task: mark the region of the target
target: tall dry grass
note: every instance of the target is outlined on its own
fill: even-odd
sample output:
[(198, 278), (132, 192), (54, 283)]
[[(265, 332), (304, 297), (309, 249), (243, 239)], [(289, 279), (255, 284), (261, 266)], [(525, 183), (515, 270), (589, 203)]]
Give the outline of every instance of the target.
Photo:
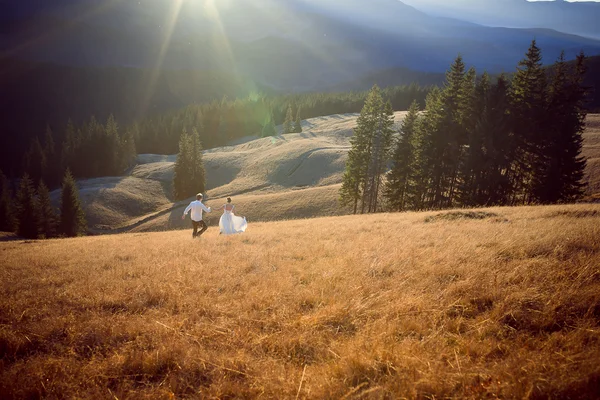
[(221, 238), (213, 226), (201, 240), (192, 241), (190, 231), (123, 235), (31, 242), (0, 243), (0, 393), (2, 398), (92, 398), (96, 399), (251, 398), (371, 399), (388, 398), (600, 398), (600, 206), (578, 206), (502, 208), (464, 212), (419, 213), (329, 218), (253, 224), (245, 235)]

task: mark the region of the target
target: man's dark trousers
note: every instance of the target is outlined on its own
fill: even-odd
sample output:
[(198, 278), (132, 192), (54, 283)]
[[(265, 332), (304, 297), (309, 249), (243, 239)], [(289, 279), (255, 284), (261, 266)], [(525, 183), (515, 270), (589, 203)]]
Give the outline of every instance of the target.
[[(192, 220), (193, 230), (193, 238), (195, 238), (200, 236), (209, 228), (203, 220), (197, 222)], [(198, 227), (201, 227), (201, 229), (198, 233)]]

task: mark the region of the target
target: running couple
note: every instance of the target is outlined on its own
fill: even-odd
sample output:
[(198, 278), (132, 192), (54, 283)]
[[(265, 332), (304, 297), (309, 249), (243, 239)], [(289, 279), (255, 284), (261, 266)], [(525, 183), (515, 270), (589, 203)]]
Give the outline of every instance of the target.
[[(234, 214), (233, 211), (235, 207), (231, 202), (231, 198), (227, 198), (227, 203), (219, 208), (224, 210), (219, 223), (220, 233), (227, 235), (235, 234), (244, 232), (247, 228), (247, 222), (245, 217), (239, 217)], [(202, 202), (203, 196), (200, 192), (196, 197), (197, 200), (190, 203), (183, 213), (182, 219), (185, 219), (186, 215), (191, 211), (191, 217), (193, 229), (193, 238), (200, 237), (208, 228), (207, 224), (203, 221), (203, 211), (208, 213), (213, 212), (211, 208), (205, 206)], [(200, 231), (197, 230), (201, 227)]]

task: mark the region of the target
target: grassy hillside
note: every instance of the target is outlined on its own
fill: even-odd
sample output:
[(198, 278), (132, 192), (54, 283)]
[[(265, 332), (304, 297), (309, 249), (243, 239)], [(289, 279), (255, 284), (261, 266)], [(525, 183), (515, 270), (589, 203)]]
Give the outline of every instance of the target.
[(600, 393), (600, 205), (506, 208), (466, 211), (341, 217), (251, 224), (246, 234), (222, 238), (214, 228), (194, 242), (187, 231), (119, 235), (44, 241), (16, 241), (0, 243), (0, 392), (3, 398), (256, 398), (542, 398), (599, 399)]
[[(268, 221), (302, 217), (338, 215), (346, 212), (338, 209), (337, 194), (342, 178), (345, 162), (350, 145), (349, 140), (356, 123), (357, 113), (314, 118), (303, 121), (304, 133), (265, 138), (249, 137), (234, 145), (205, 151), (204, 156), (208, 191), (207, 204), (214, 207), (222, 205), (226, 196), (233, 196), (238, 211), (252, 220)], [(171, 195), (175, 156), (145, 154), (138, 157), (138, 163), (127, 176), (100, 178), (79, 181), (80, 193), (90, 227), (93, 232), (127, 230), (131, 228), (146, 230), (163, 230), (186, 226), (179, 220), (183, 209), (189, 202), (174, 203)], [(397, 112), (395, 116), (398, 128), (406, 112)], [(58, 205), (60, 193), (57, 189), (52, 195)]]

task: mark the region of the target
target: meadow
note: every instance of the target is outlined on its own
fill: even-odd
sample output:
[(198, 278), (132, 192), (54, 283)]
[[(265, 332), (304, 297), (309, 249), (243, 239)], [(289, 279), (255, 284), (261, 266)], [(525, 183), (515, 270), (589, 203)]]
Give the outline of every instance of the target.
[(57, 398), (107, 399), (240, 398), (374, 399), (393, 398), (560, 398), (581, 399), (600, 398), (600, 205), (574, 205), (335, 217), (251, 224), (245, 235), (222, 237), (214, 226), (199, 240), (192, 240), (190, 231), (140, 233), (42, 241), (6, 241), (0, 243), (0, 397), (8, 399)]

